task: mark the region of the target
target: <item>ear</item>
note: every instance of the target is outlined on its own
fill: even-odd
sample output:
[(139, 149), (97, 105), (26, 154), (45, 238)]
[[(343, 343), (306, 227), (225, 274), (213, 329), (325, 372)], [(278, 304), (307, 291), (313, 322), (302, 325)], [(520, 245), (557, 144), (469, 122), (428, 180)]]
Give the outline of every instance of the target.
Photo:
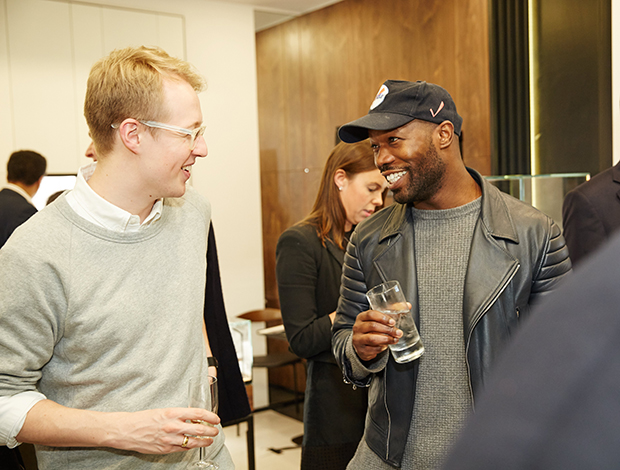
[(128, 118), (121, 123), (118, 128), (120, 139), (124, 146), (133, 153), (137, 153), (140, 149), (141, 137), (138, 120), (137, 122), (135, 119)]
[(348, 180), (346, 172), (342, 169), (339, 169), (335, 172), (334, 177), (334, 182), (337, 188), (340, 190), (346, 186), (348, 182)]
[(454, 140), (454, 127), (451, 122), (446, 120), (439, 125), (437, 129), (439, 142), (438, 145), (440, 149), (444, 149), (450, 146)]

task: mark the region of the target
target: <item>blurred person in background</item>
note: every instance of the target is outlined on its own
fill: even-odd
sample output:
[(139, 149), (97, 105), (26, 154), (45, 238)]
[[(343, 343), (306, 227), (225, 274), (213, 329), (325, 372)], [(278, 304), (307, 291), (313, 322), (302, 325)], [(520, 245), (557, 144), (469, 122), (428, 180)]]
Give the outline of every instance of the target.
[(598, 174), (591, 179), (566, 194), (562, 210), (564, 235), (572, 263), (577, 265), (603, 245), (620, 226), (620, 162), (612, 167)]
[(618, 269), (620, 262), (620, 233), (616, 233), (603, 247), (580, 264), (574, 275), (534, 310), (529, 320), (516, 333), (489, 376), (475, 410), (460, 435), (442, 469), (447, 470), (616, 470), (620, 465), (620, 447), (617, 442), (620, 431), (620, 350), (618, 346), (620, 292), (617, 287)]
[(0, 192), (0, 248), (4, 245), (15, 229), (38, 211), (33, 204), (32, 199), (38, 190), (46, 170), (47, 163), (45, 158), (37, 152), (29, 150), (20, 150), (11, 154), (7, 166), (7, 184)]
[(354, 145), (339, 144), (335, 147), (326, 162), (317, 196), (311, 213), (303, 220), (285, 231), (279, 238), (276, 253), (276, 269), (281, 311), (286, 334), (293, 352), (308, 361), (304, 409), (304, 433), (301, 466), (302, 470), (317, 469), (343, 470), (352, 457), (363, 434), (367, 405), (367, 393), (365, 389), (354, 390), (343, 382), (342, 374), (331, 351), (331, 329), (339, 296), (342, 268), (346, 246), (354, 227), (382, 206), (387, 183), (375, 166), (373, 153), (367, 140)]

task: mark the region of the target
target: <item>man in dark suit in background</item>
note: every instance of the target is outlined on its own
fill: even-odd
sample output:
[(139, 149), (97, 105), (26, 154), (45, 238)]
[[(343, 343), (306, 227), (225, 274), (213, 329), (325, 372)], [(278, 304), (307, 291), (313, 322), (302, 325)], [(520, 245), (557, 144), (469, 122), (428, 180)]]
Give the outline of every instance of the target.
[(33, 204), (31, 199), (36, 193), (39, 188), (42, 178), (46, 170), (46, 159), (38, 153), (30, 150), (15, 151), (10, 157), (7, 166), (7, 179), (8, 183), (0, 193), (0, 247), (2, 247), (16, 228), (38, 211)]
[(620, 260), (620, 233), (616, 233), (602, 249), (584, 261), (575, 275), (537, 307), (518, 331), (491, 374), (470, 420), (442, 470), (617, 470), (620, 460), (618, 437), (620, 433), (620, 351), (618, 347), (620, 293), (617, 283)]
[(563, 208), (563, 230), (571, 261), (576, 265), (580, 263), (582, 259), (598, 249), (611, 235), (616, 229), (620, 228), (620, 162), (614, 166), (600, 173), (568, 193), (564, 199)]

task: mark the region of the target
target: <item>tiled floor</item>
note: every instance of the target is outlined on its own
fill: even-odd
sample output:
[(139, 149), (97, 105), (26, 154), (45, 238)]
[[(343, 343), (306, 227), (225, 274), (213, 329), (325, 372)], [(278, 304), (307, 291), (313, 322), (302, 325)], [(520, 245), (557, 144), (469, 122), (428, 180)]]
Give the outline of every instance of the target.
[[(255, 413), (254, 418), (255, 452), (256, 470), (294, 470), (300, 468), (301, 448), (287, 449), (278, 454), (268, 449), (273, 448), (277, 449), (294, 446), (293, 438), (303, 434), (303, 423), (300, 421), (271, 410)], [(237, 437), (237, 426), (230, 426), (225, 428), (226, 444), (232, 456), (236, 466), (236, 470), (248, 470), (246, 439), (247, 423), (242, 423)]]

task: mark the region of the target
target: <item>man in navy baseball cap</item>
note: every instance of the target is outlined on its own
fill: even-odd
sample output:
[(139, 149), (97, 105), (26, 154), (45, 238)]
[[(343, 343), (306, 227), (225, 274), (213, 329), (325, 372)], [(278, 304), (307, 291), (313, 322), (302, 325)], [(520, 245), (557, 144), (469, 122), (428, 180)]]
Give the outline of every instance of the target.
[[(387, 181), (396, 201), (405, 204), (412, 204), (421, 209), (441, 208), (433, 201), (439, 199), (453, 207), (480, 197), (480, 188), (463, 164), (458, 143), (463, 120), (456, 110), (456, 106), (449, 93), (440, 86), (421, 81), (414, 82), (387, 80), (380, 88), (367, 115), (339, 128), (339, 136), (344, 142), (353, 143), (369, 138), (375, 152), (375, 162)], [(461, 188), (459, 192), (452, 192), (455, 187)], [(383, 139), (386, 145), (380, 144)]]
[[(368, 417), (363, 438), (348, 468), (431, 470), (439, 468), (443, 458), (473, 406), (492, 366), (532, 303), (557, 286), (572, 268), (559, 227), (546, 215), (490, 185), (478, 172), (465, 166), (458, 146), (463, 122), (448, 91), (431, 83), (388, 80), (382, 85), (367, 115), (339, 128), (340, 139), (350, 143), (369, 139), (376, 162), (394, 196), (396, 202), (358, 224), (350, 239), (344, 261), (340, 299), (333, 327), (333, 352), (347, 382), (359, 387), (370, 387)], [(410, 311), (426, 350), (420, 358), (403, 363), (395, 360), (387, 347), (403, 350), (417, 341), (394, 316), (370, 309), (365, 294), (370, 288), (389, 280), (398, 280), (411, 307)]]

